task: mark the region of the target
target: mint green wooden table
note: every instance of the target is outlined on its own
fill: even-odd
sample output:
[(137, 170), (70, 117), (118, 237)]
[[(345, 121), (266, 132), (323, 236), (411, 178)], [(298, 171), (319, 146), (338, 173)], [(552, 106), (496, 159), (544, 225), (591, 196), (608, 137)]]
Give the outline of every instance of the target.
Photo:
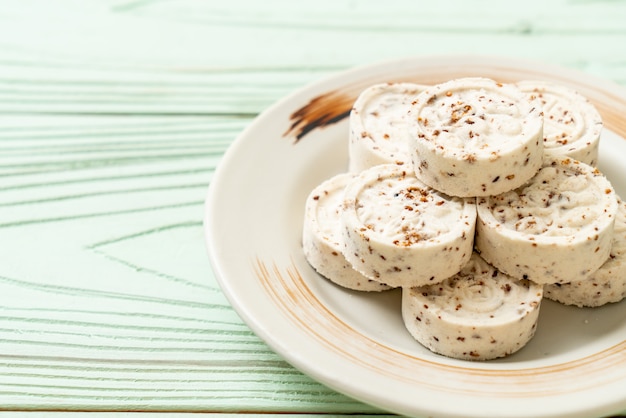
[(426, 54), (476, 53), (534, 59), (577, 69), (626, 85), (626, 2), (593, 0), (501, 2), (496, 0), (439, 2), (324, 0), (302, 3), (284, 0), (203, 0), (9, 0), (0, 2), (0, 408), (15, 416), (55, 416), (59, 411), (106, 412), (96, 417), (118, 417), (132, 411), (163, 412), (204, 412), (214, 414), (378, 414), (385, 413), (336, 393), (287, 365), (242, 323), (217, 286), (206, 254), (201, 221), (206, 190), (221, 156), (236, 136), (263, 109), (295, 89), (348, 68), (387, 59)]

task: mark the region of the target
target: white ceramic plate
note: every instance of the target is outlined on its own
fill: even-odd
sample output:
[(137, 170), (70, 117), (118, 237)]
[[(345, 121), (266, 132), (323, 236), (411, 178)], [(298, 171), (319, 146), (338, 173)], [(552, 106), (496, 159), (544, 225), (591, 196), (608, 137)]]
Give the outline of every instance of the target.
[(238, 137), (223, 159), (211, 183), (206, 206), (205, 225), (207, 243), (214, 270), (225, 295), (248, 325), (278, 353), (297, 368), (339, 392), (389, 411), (416, 416), (485, 417), (585, 417), (606, 415), (626, 411), (626, 302), (589, 310), (568, 307), (546, 300), (542, 307), (537, 333), (530, 343), (515, 355), (499, 360), (479, 363), (450, 359), (431, 353), (410, 337), (401, 320), (399, 290), (372, 295), (341, 289), (317, 275), (303, 257), (300, 241), (305, 198), (313, 187), (333, 175), (347, 170), (347, 113), (360, 91), (372, 84), (387, 81), (410, 81), (428, 85), (463, 76), (485, 76), (504, 82), (526, 79), (548, 79), (576, 88), (598, 106), (605, 124), (600, 150), (600, 166), (621, 196), (626, 196), (626, 90), (610, 82), (594, 79), (582, 73), (539, 63), (490, 57), (453, 56), (449, 57), (421, 57), (373, 65), (344, 72), (298, 91), (266, 110)]

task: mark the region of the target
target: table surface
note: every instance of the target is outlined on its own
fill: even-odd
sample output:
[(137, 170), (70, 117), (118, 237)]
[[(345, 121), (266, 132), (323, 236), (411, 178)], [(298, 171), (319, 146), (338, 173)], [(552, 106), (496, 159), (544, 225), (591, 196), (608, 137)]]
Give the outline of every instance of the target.
[(0, 335), (0, 408), (14, 416), (45, 416), (73, 410), (76, 415), (117, 417), (141, 410), (159, 416), (165, 412), (242, 416), (260, 414), (382, 414), (386, 413), (337, 393), (291, 367), (254, 335), (231, 308), (215, 280), (204, 243), (202, 220), (206, 191), (220, 158), (238, 134), (266, 107), (296, 89), (352, 67), (400, 57), (439, 54), (483, 54), (532, 59), (579, 70), (626, 86), (626, 1), (530, 0), (515, 3), (492, 0), (423, 2), (408, 0), (365, 1), (345, 0), (298, 2), (283, 0), (22, 0), (0, 2)]

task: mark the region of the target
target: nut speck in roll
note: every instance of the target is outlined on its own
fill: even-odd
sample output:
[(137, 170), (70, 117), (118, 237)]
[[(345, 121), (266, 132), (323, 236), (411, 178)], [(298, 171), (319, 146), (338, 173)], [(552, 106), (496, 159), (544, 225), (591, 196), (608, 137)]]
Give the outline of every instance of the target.
[(404, 288), (402, 296), (402, 314), (405, 325), (410, 334), (419, 342), (433, 352), (453, 358), (468, 360), (488, 360), (510, 355), (525, 346), (535, 334), (543, 292), (542, 286), (526, 280), (515, 279), (500, 272), (481, 258), (478, 254), (474, 253), (469, 261), (459, 273), (439, 284), (420, 287)]

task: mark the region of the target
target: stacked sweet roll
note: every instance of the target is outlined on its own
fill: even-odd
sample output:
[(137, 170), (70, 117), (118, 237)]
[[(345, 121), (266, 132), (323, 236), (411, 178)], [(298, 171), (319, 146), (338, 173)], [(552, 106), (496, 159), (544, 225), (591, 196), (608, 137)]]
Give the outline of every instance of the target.
[(593, 307), (622, 300), (626, 295), (626, 205), (619, 199), (608, 179), (596, 168), (602, 123), (599, 113), (584, 96), (566, 87), (545, 81), (525, 81), (508, 85), (487, 78), (462, 78), (431, 86), (403, 83), (376, 84), (363, 91), (354, 104), (350, 117), (348, 172), (330, 178), (314, 189), (307, 198), (302, 240), (305, 257), (318, 273), (339, 285), (353, 290), (377, 291), (402, 288), (402, 316), (408, 332), (426, 348), (441, 355), (468, 360), (488, 360), (512, 354), (527, 344), (536, 332), (542, 298), (580, 307)]

